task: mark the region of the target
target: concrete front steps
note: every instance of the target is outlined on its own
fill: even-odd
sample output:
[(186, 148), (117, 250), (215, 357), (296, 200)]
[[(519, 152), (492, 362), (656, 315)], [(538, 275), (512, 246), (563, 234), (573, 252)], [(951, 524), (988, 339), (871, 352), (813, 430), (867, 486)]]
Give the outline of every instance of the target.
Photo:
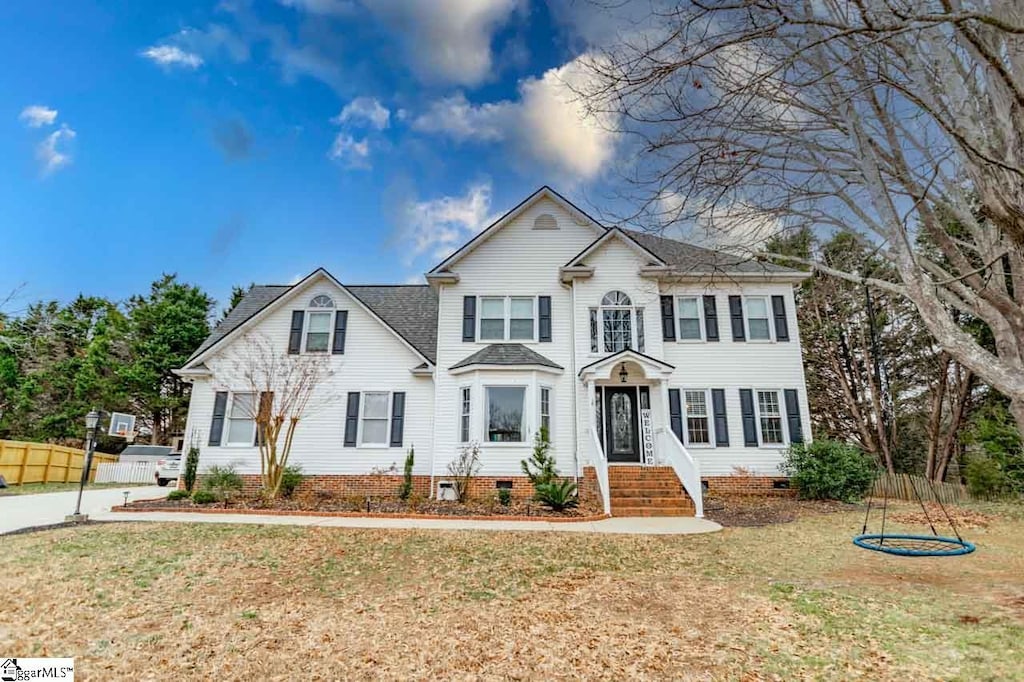
[(695, 506), (671, 467), (654, 467), (611, 464), (609, 468), (609, 482), (612, 516), (652, 516), (664, 517), (695, 516)]

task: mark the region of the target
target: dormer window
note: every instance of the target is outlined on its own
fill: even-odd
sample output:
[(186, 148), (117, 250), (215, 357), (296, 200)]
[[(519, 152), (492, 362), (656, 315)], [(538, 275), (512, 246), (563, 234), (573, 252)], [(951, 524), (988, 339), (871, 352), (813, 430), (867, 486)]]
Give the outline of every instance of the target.
[(603, 296), (600, 307), (591, 309), (591, 352), (613, 353), (630, 348), (644, 352), (643, 308), (634, 307), (629, 295), (614, 289)]

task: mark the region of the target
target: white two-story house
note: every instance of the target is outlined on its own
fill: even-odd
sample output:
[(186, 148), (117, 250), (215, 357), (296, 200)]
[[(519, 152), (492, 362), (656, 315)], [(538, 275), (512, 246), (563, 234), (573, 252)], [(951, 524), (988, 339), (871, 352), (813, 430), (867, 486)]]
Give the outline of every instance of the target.
[(178, 372), (194, 382), (185, 441), (200, 447), (200, 467), (230, 463), (254, 478), (261, 470), (251, 406), (259, 398), (236, 384), (227, 368), (245, 350), (244, 338), (254, 333), (279, 345), (281, 355), (319, 354), (329, 359), (331, 373), (321, 390), (333, 397), (303, 419), (296, 432), (290, 461), (303, 467), (308, 487), (356, 495), (385, 493), (397, 488), (398, 475), (380, 475), (415, 449), (414, 483), (422, 495), (441, 495), (449, 484), (448, 465), (464, 447), (479, 446), (481, 467), (470, 492), (486, 495), (503, 486), (525, 496), (533, 492), (519, 465), (530, 454), (535, 433), (546, 427), (562, 476), (579, 478), (581, 495), (594, 496), (608, 514), (702, 513), (702, 491), (769, 490), (787, 485), (778, 467), (787, 446), (810, 437), (810, 424), (792, 288), (806, 273), (739, 258), (649, 234), (603, 226), (551, 189), (544, 186), (426, 274), (428, 285), (370, 286), (343, 284), (321, 268), (292, 286), (255, 286)]

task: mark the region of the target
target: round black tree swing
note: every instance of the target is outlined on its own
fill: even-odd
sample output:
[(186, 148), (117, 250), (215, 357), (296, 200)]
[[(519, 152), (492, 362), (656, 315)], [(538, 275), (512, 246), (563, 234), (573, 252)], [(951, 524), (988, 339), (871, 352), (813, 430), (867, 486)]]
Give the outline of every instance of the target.
[[(924, 514), (932, 534), (885, 533), (888, 499), (888, 486), (883, 497), (880, 533), (868, 533), (868, 524), (872, 505), (869, 497), (861, 533), (853, 538), (853, 543), (861, 548), (893, 555), (913, 557), (926, 556), (957, 556), (975, 552), (976, 546), (961, 537), (955, 523), (937, 494), (931, 480), (927, 479), (934, 498), (938, 503), (955, 537), (939, 535), (914, 481), (910, 477), (909, 482)], [(884, 384), (880, 368), (880, 357), (875, 330), (874, 308), (865, 273), (863, 286), (869, 329), (869, 336), (876, 384), (884, 391)], [(885, 407), (881, 416), (885, 422)]]

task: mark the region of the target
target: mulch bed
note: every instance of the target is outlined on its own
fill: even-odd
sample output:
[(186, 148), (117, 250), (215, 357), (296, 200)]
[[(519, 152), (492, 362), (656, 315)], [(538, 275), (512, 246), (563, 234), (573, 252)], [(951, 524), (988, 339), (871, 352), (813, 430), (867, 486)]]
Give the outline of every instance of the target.
[(234, 499), (227, 504), (219, 503), (199, 505), (187, 499), (171, 501), (163, 499), (137, 501), (119, 509), (126, 511), (203, 511), (224, 510), (245, 513), (260, 512), (305, 514), (336, 514), (340, 513), (365, 516), (409, 516), (465, 518), (469, 517), (569, 519), (582, 519), (602, 515), (601, 509), (584, 505), (560, 512), (553, 511), (535, 502), (514, 500), (507, 506), (492, 501), (472, 501), (460, 503), (450, 501), (422, 500), (407, 502), (392, 498), (302, 496), (294, 499), (281, 499), (269, 501), (258, 497)]
[(856, 505), (833, 501), (822, 501), (800, 500), (793, 497), (743, 496), (707, 496), (704, 500), (705, 517), (727, 527), (752, 527), (791, 522), (805, 516), (850, 511), (860, 508)]

